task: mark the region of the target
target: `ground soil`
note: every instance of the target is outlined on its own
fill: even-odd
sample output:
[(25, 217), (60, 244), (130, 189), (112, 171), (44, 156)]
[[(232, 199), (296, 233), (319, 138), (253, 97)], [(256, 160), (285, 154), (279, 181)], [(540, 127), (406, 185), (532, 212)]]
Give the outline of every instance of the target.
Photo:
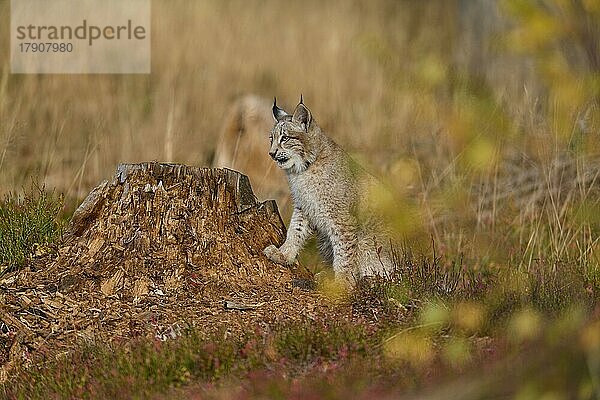
[(281, 245), (285, 236), (285, 228), (274, 201), (257, 202), (246, 176), (232, 170), (200, 168), (171, 164), (145, 163), (119, 166), (113, 178), (98, 185), (76, 211), (60, 244), (55, 249), (40, 249), (24, 269), (7, 274), (0, 280), (0, 362), (4, 379), (13, 367), (35, 361), (37, 354), (57, 354), (83, 342), (119, 343), (143, 336), (161, 340), (175, 339), (190, 328), (209, 334), (240, 335), (247, 327), (272, 325), (285, 321), (328, 318), (348, 310), (333, 304), (320, 295), (297, 284), (311, 278), (297, 268), (285, 268), (271, 263), (261, 252), (269, 244)]

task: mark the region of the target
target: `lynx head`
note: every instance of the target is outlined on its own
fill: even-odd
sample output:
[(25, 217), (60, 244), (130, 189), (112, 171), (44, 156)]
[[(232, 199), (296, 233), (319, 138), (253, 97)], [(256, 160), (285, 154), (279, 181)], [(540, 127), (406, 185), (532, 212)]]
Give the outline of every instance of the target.
[(290, 170), (296, 173), (299, 173), (307, 169), (310, 164), (315, 161), (316, 156), (314, 152), (314, 146), (311, 145), (314, 140), (314, 134), (318, 129), (312, 118), (311, 111), (303, 104), (302, 95), (300, 101), (292, 115), (277, 107), (275, 98), (272, 110), (275, 121), (275, 124), (271, 131), (270, 138), (271, 143), (269, 154), (279, 167), (285, 170)]

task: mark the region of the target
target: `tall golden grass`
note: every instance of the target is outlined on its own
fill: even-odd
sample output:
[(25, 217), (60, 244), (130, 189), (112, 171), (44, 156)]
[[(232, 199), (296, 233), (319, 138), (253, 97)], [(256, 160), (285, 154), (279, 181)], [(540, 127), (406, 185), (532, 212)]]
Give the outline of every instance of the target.
[[(391, 36), (387, 33), (406, 25), (407, 16), (401, 6), (384, 0), (363, 5), (357, 2), (323, 4), (316, 2), (175, 1), (166, 3), (157, 1), (152, 4), (152, 74), (147, 76), (63, 75), (10, 75), (8, 29), (1, 30), (0, 58), (4, 61), (0, 82), (0, 118), (2, 122), (0, 187), (2, 191), (13, 190), (32, 175), (44, 179), (49, 186), (65, 191), (67, 196), (81, 197), (97, 182), (111, 173), (117, 163), (125, 161), (164, 160), (198, 164), (208, 164), (228, 105), (236, 95), (249, 92), (271, 97), (276, 94), (284, 105), (293, 106), (302, 92), (319, 119), (345, 146), (369, 153), (389, 148), (386, 143), (407, 131), (403, 120), (411, 105), (386, 101), (393, 98), (385, 70), (371, 53), (379, 37)], [(9, 1), (1, 1), (2, 16), (8, 21)], [(397, 41), (410, 42), (408, 36)]]
[[(443, 1), (414, 2), (385, 0), (336, 2), (251, 0), (152, 2), (152, 75), (10, 75), (8, 28), (0, 29), (0, 139), (0, 193), (17, 190), (33, 177), (77, 200), (113, 171), (117, 163), (156, 160), (209, 166), (228, 107), (236, 96), (247, 92), (278, 99), (283, 106), (293, 107), (301, 92), (324, 130), (392, 186), (397, 198), (383, 207), (407, 238), (428, 239), (431, 234), (444, 247), (479, 258), (484, 255), (530, 266), (542, 254), (562, 259), (569, 248), (581, 259), (596, 260), (596, 222), (581, 216), (595, 212), (595, 158), (599, 128), (600, 67), (593, 53), (600, 48), (599, 8), (594, 0), (559, 0), (483, 2)], [(0, 0), (0, 15), (8, 22), (9, 0)], [(505, 248), (508, 239), (519, 244), (514, 255)], [(529, 191), (522, 189), (525, 181), (539, 184)]]

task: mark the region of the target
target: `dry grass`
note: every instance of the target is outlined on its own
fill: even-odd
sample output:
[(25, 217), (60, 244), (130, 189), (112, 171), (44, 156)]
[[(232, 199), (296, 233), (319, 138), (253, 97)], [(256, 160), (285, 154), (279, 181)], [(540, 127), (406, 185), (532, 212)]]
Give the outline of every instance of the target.
[[(154, 160), (209, 165), (232, 99), (245, 92), (269, 97), (277, 95), (283, 105), (292, 106), (301, 92), (322, 126), (338, 141), (391, 186), (398, 196), (382, 208), (407, 240), (428, 246), (432, 234), (441, 251), (488, 263), (493, 262), (530, 268), (536, 259), (550, 258), (557, 263), (576, 260), (588, 270), (597, 264), (596, 239), (597, 221), (590, 219), (597, 207), (598, 147), (594, 136), (600, 131), (599, 95), (600, 79), (593, 49), (600, 46), (597, 12), (590, 2), (543, 0), (543, 7), (507, 0), (496, 8), (483, 5), (459, 6), (453, 2), (395, 2), (386, 0), (337, 2), (215, 1), (191, 2), (153, 2), (152, 74), (145, 76), (11, 75), (7, 64), (0, 67), (0, 192), (16, 191), (32, 176), (61, 193), (71, 205), (113, 172), (116, 163)], [(0, 30), (0, 58), (8, 61), (8, 31)], [(2, 15), (8, 14), (9, 2), (0, 0)]]
[[(66, 195), (67, 203), (82, 198), (97, 183), (111, 174), (117, 163), (154, 160), (209, 165), (230, 104), (238, 94), (253, 93), (270, 98), (275, 94), (288, 109), (296, 103), (300, 92), (325, 130), (386, 182), (396, 197), (382, 200), (378, 207), (416, 253), (432, 254), (431, 243), (435, 242), (437, 255), (431, 263), (402, 264), (407, 281), (397, 285), (368, 287), (373, 293), (402, 302), (406, 296), (405, 286), (427, 299), (440, 297), (438, 288), (465, 276), (475, 283), (492, 276), (486, 303), (490, 321), (500, 316), (509, 321), (519, 307), (556, 312), (580, 300), (593, 308), (600, 293), (598, 237), (600, 230), (598, 184), (600, 177), (598, 135), (600, 128), (600, 9), (594, 1), (503, 0), (497, 10), (484, 9), (489, 2), (430, 1), (418, 2), (384, 0), (339, 2), (250, 0), (186, 2), (153, 2), (152, 74), (147, 76), (37, 76), (9, 75), (8, 64), (0, 65), (0, 193), (17, 190), (33, 176)], [(0, 29), (0, 59), (8, 60), (8, 29)], [(456, 297), (473, 301), (457, 283)], [(0, 0), (0, 15), (8, 14), (9, 1)], [(450, 264), (448, 272), (436, 267)]]
[[(393, 37), (397, 45), (409, 40), (402, 31), (389, 33), (395, 26), (406, 26), (409, 15), (403, 12), (391, 12), (390, 8), (401, 10), (402, 6), (382, 1), (362, 5), (354, 3), (324, 5), (315, 1), (286, 4), (279, 2), (176, 2), (153, 2), (152, 74), (148, 76), (36, 76), (10, 75), (7, 63), (1, 67), (0, 118), (3, 122), (0, 151), (2, 172), (0, 182), (2, 190), (17, 187), (30, 175), (38, 176), (70, 197), (81, 197), (95, 184), (110, 173), (118, 162), (135, 162), (149, 160), (165, 160), (196, 164), (207, 164), (217, 141), (224, 114), (234, 95), (250, 92), (267, 96), (278, 95), (284, 104), (293, 105), (301, 92), (315, 110), (321, 123), (349, 148), (376, 152), (388, 148), (410, 128), (404, 123), (418, 105), (401, 102), (389, 88), (386, 68), (379, 63), (377, 52), (387, 39)], [(0, 38), (0, 58), (8, 60), (8, 31), (2, 30)], [(1, 1), (2, 15), (8, 15), (8, 1)]]

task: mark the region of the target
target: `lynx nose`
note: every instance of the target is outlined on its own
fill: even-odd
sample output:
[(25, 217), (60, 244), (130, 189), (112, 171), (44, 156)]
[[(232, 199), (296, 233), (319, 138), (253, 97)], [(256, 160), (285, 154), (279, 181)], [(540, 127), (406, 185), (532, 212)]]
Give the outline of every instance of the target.
[(270, 158), (271, 157), (274, 161), (276, 158), (277, 150), (273, 151), (269, 151)]

